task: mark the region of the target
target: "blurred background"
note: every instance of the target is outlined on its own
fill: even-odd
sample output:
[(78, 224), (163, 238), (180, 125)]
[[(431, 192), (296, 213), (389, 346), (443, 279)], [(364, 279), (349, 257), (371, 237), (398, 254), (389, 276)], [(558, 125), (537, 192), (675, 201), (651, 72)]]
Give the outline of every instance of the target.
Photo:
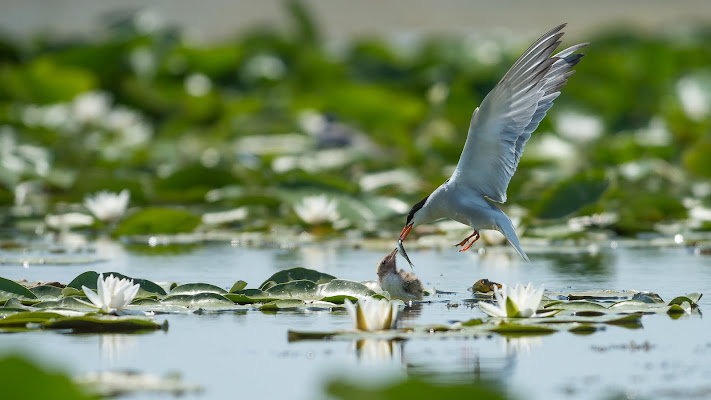
[[(589, 40), (585, 58), (528, 144), (503, 206), (527, 237), (579, 237), (588, 233), (633, 236), (645, 233), (668, 235), (710, 229), (711, 157), (711, 10), (704, 1), (546, 2), (422, 1), (355, 2), (311, 1), (211, 2), (141, 1), (4, 1), (0, 15), (0, 221), (4, 232), (32, 231), (51, 222), (45, 216), (74, 212), (90, 215), (83, 199), (99, 191), (130, 190), (130, 208), (120, 223), (91, 222), (88, 229), (105, 229), (119, 235), (217, 230), (266, 232), (281, 229), (327, 234), (351, 233), (369, 237), (390, 237), (401, 228), (410, 207), (449, 177), (463, 146), (471, 113), (530, 42), (559, 23), (569, 22), (562, 47)], [(446, 224), (424, 229), (447, 231)]]

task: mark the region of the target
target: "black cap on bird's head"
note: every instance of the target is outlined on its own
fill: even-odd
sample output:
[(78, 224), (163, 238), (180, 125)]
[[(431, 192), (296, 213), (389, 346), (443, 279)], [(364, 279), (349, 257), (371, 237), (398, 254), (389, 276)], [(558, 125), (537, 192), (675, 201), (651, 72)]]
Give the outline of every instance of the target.
[(413, 218), (418, 211), (423, 207), (427, 200), (429, 196), (427, 196), (412, 207), (407, 216), (406, 223), (405, 227), (401, 233), (399, 240), (404, 240), (407, 236), (414, 226)]

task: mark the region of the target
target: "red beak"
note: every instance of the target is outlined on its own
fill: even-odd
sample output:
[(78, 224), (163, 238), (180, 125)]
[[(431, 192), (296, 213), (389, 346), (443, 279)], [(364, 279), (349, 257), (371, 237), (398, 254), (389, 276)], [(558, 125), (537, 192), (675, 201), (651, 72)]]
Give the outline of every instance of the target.
[(413, 228), (414, 223), (410, 223), (404, 227), (399, 237), (399, 240), (402, 241), (407, 237)]

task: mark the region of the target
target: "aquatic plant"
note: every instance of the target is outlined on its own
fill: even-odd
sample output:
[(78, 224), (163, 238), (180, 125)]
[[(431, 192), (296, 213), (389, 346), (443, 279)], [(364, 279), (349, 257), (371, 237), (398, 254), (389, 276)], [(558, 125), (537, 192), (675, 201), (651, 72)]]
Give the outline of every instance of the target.
[(391, 329), (395, 327), (399, 310), (397, 303), (384, 299), (368, 298), (359, 299), (355, 305), (346, 299), (344, 303), (354, 326), (357, 330), (372, 331)]
[(337, 221), (336, 220), (340, 217), (338, 211), (336, 210), (337, 204), (335, 200), (329, 198), (325, 195), (319, 195), (317, 196), (312, 196), (304, 197), (299, 203), (294, 206), (294, 210), (301, 220), (309, 224), (313, 225)]
[(114, 313), (126, 307), (135, 297), (140, 287), (139, 284), (133, 284), (133, 280), (125, 279), (120, 279), (110, 274), (105, 280), (103, 274), (99, 274), (97, 281), (97, 290), (98, 294), (94, 292), (86, 286), (81, 286), (84, 293), (91, 303), (105, 313)]
[(124, 189), (119, 194), (107, 191), (102, 191), (90, 196), (86, 196), (84, 200), (85, 207), (100, 220), (106, 222), (110, 222), (115, 221), (122, 217), (127, 208), (130, 197), (130, 190)]
[(524, 287), (520, 282), (513, 287), (503, 284), (501, 290), (495, 286), (494, 289), (494, 295), (496, 299), (496, 306), (483, 302), (478, 303), (481, 310), (493, 317), (521, 317), (526, 318), (535, 316), (538, 307), (541, 301), (544, 289), (542, 284), (538, 289), (534, 289), (532, 282)]

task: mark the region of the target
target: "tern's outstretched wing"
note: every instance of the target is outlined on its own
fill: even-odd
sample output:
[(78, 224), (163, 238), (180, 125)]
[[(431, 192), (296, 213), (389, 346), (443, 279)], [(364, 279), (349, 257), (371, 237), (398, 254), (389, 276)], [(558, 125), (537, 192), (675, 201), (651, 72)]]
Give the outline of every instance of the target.
[(452, 179), (461, 184), (471, 187), (495, 202), (505, 202), (507, 187), (518, 165), (524, 146), (547, 112), (573, 72), (571, 68), (578, 63), (584, 54), (572, 54), (588, 43), (579, 44), (552, 55), (559, 45), (565, 23), (548, 32), (535, 42), (515, 63), (474, 112), (463, 151)]

